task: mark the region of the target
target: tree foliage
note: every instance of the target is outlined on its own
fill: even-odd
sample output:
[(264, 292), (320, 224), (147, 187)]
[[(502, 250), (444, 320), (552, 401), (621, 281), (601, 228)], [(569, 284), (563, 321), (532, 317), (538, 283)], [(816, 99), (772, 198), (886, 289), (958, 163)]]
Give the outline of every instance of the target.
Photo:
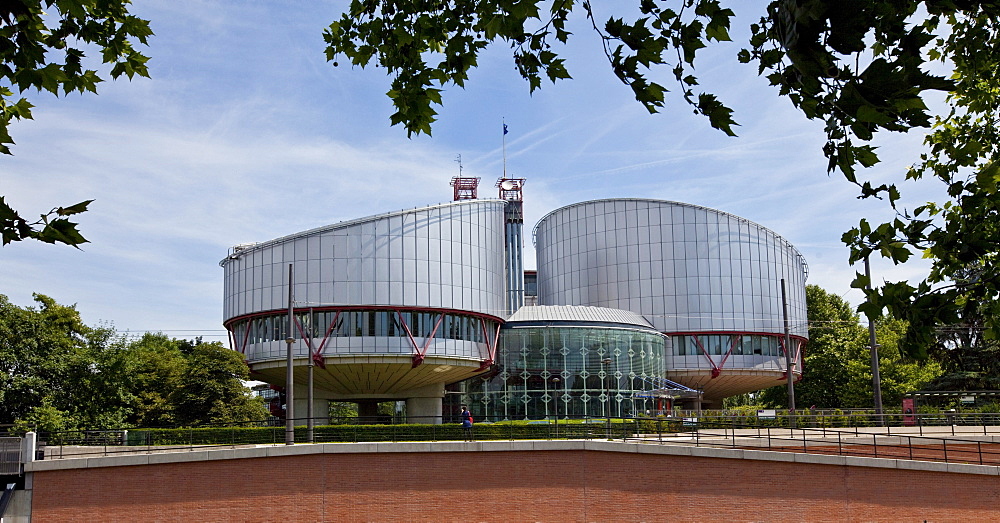
[[(102, 62), (110, 67), (109, 73), (112, 78), (142, 76), (148, 76), (147, 58), (133, 47), (137, 43), (146, 44), (152, 32), (147, 21), (129, 14), (129, 0), (11, 0), (0, 3), (0, 153), (11, 154), (9, 145), (14, 143), (8, 129), (13, 121), (32, 118), (32, 105), (24, 95), (31, 91), (46, 91), (57, 96), (77, 92), (96, 92), (97, 84), (102, 81), (97, 70), (84, 68), (86, 52), (92, 49), (98, 52)], [(23, 217), (0, 198), (0, 234), (3, 244), (28, 239), (76, 246), (87, 242), (67, 216), (85, 211), (90, 201), (55, 208), (34, 221)]]
[[(872, 320), (886, 312), (906, 322), (905, 351), (920, 358), (934, 342), (936, 327), (958, 323), (959, 318), (985, 303), (984, 334), (994, 339), (1000, 331), (1000, 275), (996, 266), (1000, 228), (998, 110), (1000, 102), (1000, 44), (997, 37), (1000, 2), (957, 0), (772, 0), (751, 28), (751, 38), (737, 55), (741, 62), (752, 63), (806, 118), (824, 121), (829, 172), (838, 172), (859, 188), (859, 197), (884, 199), (897, 213), (892, 221), (876, 225), (864, 220), (843, 236), (853, 263), (875, 254), (901, 264), (917, 253), (932, 261), (932, 269), (920, 283), (888, 282), (866, 291), (871, 301), (861, 309)], [(509, 43), (519, 73), (533, 90), (541, 86), (542, 75), (553, 81), (571, 76), (552, 44), (570, 40), (566, 25), (570, 13), (582, 11), (601, 40), (612, 72), (632, 89), (636, 100), (653, 112), (665, 106), (665, 87), (647, 79), (651, 71), (664, 67), (672, 72), (684, 101), (709, 118), (709, 125), (733, 135), (732, 111), (709, 92), (694, 93), (698, 80), (692, 73), (698, 49), (729, 38), (730, 21), (737, 9), (758, 9), (757, 5), (715, 0), (637, 0), (633, 5), (601, 8), (630, 12), (637, 3), (639, 15), (628, 20), (612, 15), (601, 26), (590, 1), (492, 0), (407, 2), (396, 0), (353, 0), (350, 10), (326, 29), (327, 57), (336, 64), (341, 57), (363, 67), (375, 61), (393, 76), (390, 96), (396, 108), (391, 123), (404, 125), (409, 133), (429, 133), (444, 84), (464, 85), (482, 50), (491, 42)], [(901, 185), (871, 183), (862, 173), (880, 162), (875, 139), (885, 134), (926, 128), (925, 149), (905, 173), (905, 180), (934, 179), (944, 185), (949, 199), (908, 209), (901, 207)], [(974, 261), (982, 264), (981, 278), (955, 282), (956, 273)], [(859, 274), (852, 285), (865, 290), (869, 281)], [(936, 93), (945, 96), (945, 103), (934, 103)]]
[(0, 424), (15, 424), (47, 431), (154, 426), (192, 425), (264, 420), (268, 414), (260, 400), (253, 398), (241, 381), (247, 379), (249, 371), (239, 354), (224, 348), (218, 343), (203, 343), (172, 339), (160, 334), (147, 334), (131, 343), (108, 327), (87, 327), (74, 307), (60, 305), (47, 296), (35, 295), (36, 307), (17, 307), (0, 294)]
[(132, 405), (133, 422), (138, 426), (147, 427), (175, 426), (177, 419), (172, 394), (181, 387), (181, 380), (186, 370), (187, 362), (178, 341), (161, 334), (147, 333), (130, 345), (133, 355), (132, 377), (135, 395)]
[[(796, 403), (799, 408), (814, 406), (822, 408), (861, 408), (873, 406), (873, 391), (868, 329), (859, 323), (860, 318), (845, 300), (814, 285), (809, 285), (806, 290), (809, 331), (809, 342), (804, 352), (803, 377), (795, 386)], [(921, 388), (942, 371), (935, 362), (918, 363), (907, 359), (900, 345), (905, 328), (903, 321), (883, 318), (877, 325), (876, 332), (879, 348), (881, 387), (885, 406), (899, 403), (904, 394)], [(760, 401), (771, 406), (787, 406), (787, 388), (779, 385), (761, 392)]]
[[(61, 419), (87, 425), (119, 424), (124, 421), (121, 401), (123, 394), (117, 383), (121, 345), (111, 342), (107, 329), (86, 327), (75, 308), (60, 305), (48, 297), (36, 294), (37, 308), (19, 308), (0, 295), (0, 423), (7, 424), (34, 416), (52, 420)], [(92, 400), (92, 392), (100, 390), (108, 395), (107, 404), (97, 405)]]
[(644, 16), (632, 22), (612, 17), (600, 28), (590, 2), (521, 0), (496, 0), (411, 2), (390, 0), (353, 0), (348, 12), (326, 29), (327, 58), (335, 63), (342, 54), (354, 65), (364, 67), (374, 61), (394, 75), (389, 95), (397, 110), (391, 117), (392, 124), (403, 124), (409, 134), (430, 132), (436, 113), (433, 107), (442, 103), (440, 86), (451, 84), (464, 87), (470, 69), (478, 65), (478, 56), (491, 42), (502, 41), (512, 46), (516, 70), (528, 81), (531, 92), (542, 86), (543, 77), (553, 82), (571, 77), (564, 60), (554, 51), (553, 42), (567, 43), (572, 35), (565, 27), (569, 16), (578, 7), (583, 10), (601, 39), (605, 54), (615, 75), (632, 90), (636, 99), (652, 113), (665, 105), (666, 87), (648, 78), (648, 72), (656, 66), (670, 66), (684, 100), (710, 119), (712, 125), (733, 136), (731, 112), (710, 93), (696, 93), (697, 78), (690, 74), (697, 51), (711, 41), (729, 41), (729, 22), (734, 13), (715, 0), (681, 1), (675, 10), (650, 0), (641, 0), (640, 7)]
[(176, 422), (182, 425), (195, 425), (204, 423), (227, 424), (267, 419), (269, 413), (260, 399), (251, 397), (241, 381), (249, 379), (249, 370), (240, 353), (223, 347), (219, 342), (196, 344), (187, 356), (187, 363), (178, 387), (173, 390), (170, 397), (176, 411)]
[(954, 391), (977, 390), (1000, 390), (1000, 341), (985, 336), (984, 319), (980, 311), (973, 309), (963, 315), (960, 323), (939, 328), (936, 333), (936, 342), (930, 350), (930, 357), (940, 363), (945, 372), (925, 387), (929, 390), (947, 390)]

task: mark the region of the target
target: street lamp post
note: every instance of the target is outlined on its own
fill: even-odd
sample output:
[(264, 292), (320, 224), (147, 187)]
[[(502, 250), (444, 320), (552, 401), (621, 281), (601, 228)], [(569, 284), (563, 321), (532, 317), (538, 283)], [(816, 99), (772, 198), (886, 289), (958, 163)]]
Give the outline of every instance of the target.
[(609, 402), (610, 398), (609, 394), (609, 390), (607, 386), (607, 370), (612, 361), (610, 358), (605, 358), (601, 360), (603, 374), (602, 379), (602, 384), (604, 391), (604, 401), (602, 401), (602, 410), (604, 411), (606, 419), (606, 437), (610, 440), (610, 435), (611, 411), (609, 407)]
[(286, 418), (285, 444), (290, 446), (294, 444), (294, 372), (293, 345), (295, 340), (292, 334), (294, 326), (293, 305), (293, 264), (289, 264), (288, 269), (288, 329), (286, 339), (286, 408), (285, 412)]
[[(878, 348), (879, 346), (876, 341), (876, 335), (874, 321), (869, 317), (868, 327), (869, 325), (870, 348), (873, 390), (873, 397), (876, 417), (878, 422), (878, 426), (884, 425), (884, 417), (881, 387)], [(865, 276), (867, 280), (866, 291), (871, 292), (871, 286), (869, 256), (865, 257)], [(866, 299), (870, 302), (870, 296)]]
[(555, 395), (555, 434), (558, 438), (558, 417), (559, 411), (558, 404), (559, 398), (558, 389), (560, 381), (561, 381), (559, 377), (554, 377), (553, 379)]
[(794, 428), (796, 424), (795, 415), (795, 398), (794, 389), (793, 358), (789, 325), (787, 300), (785, 286), (785, 279), (781, 278), (780, 284), (782, 303), (782, 312), (784, 323), (784, 347), (786, 367), (786, 377), (789, 419), (790, 427)]

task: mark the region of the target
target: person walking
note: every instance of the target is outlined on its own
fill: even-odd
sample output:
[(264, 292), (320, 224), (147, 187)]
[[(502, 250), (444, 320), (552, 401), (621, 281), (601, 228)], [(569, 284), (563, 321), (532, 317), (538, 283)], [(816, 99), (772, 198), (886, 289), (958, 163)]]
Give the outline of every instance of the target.
[(471, 442), (475, 441), (474, 437), (473, 428), (474, 420), (467, 406), (463, 405), (462, 407), (461, 420), (466, 442)]

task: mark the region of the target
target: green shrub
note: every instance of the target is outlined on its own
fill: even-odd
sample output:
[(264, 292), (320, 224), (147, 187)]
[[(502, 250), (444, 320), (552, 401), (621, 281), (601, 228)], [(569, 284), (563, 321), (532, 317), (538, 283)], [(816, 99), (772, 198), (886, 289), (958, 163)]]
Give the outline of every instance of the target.
[[(607, 437), (608, 432), (614, 437), (634, 434), (636, 429), (664, 430), (679, 425), (649, 420), (650, 425), (639, 425), (635, 421), (611, 420), (609, 425), (605, 420), (587, 423), (583, 420), (570, 420), (557, 423), (542, 423), (523, 421), (508, 421), (492, 423), (477, 423), (474, 429), (476, 440), (545, 439), (591, 439)], [(128, 431), (128, 445), (240, 445), (281, 443), (285, 441), (285, 426), (273, 427), (186, 428), (166, 429), (138, 429)], [(462, 427), (458, 424), (429, 425), (425, 424), (396, 424), (392, 425), (327, 425), (314, 427), (314, 442), (444, 441), (464, 440), (465, 436)], [(307, 427), (295, 427), (295, 442), (307, 442)]]

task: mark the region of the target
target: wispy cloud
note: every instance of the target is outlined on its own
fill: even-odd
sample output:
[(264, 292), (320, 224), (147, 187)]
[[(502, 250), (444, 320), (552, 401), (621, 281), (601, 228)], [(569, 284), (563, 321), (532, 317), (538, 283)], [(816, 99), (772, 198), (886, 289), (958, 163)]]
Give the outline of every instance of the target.
[[(102, 83), (99, 96), (34, 97), (36, 120), (14, 125), (15, 157), (0, 159), (0, 190), (16, 208), (41, 213), (54, 206), (95, 198), (92, 210), (78, 219), (91, 242), (81, 250), (28, 243), (0, 248), (0, 292), (20, 304), (29, 304), (31, 292), (44, 292), (63, 302), (77, 303), (87, 321), (112, 320), (120, 329), (221, 329), (222, 280), (218, 262), (232, 244), (265, 240), (333, 222), (451, 199), (448, 180), (459, 173), (454, 156), (462, 153), (467, 175), (483, 177), (480, 195), (493, 197), (492, 181), (502, 174), (501, 117), (506, 117), (511, 130), (507, 138), (508, 172), (529, 179), (525, 188), (526, 230), (551, 209), (578, 201), (609, 197), (651, 197), (710, 206), (757, 221), (796, 243), (811, 265), (811, 281), (851, 297), (848, 282), (854, 276), (838, 237), (862, 216), (885, 217), (885, 204), (855, 200), (856, 188), (826, 173), (817, 124), (804, 121), (749, 68), (736, 68), (714, 56), (699, 73), (702, 84), (736, 107), (740, 138), (726, 138), (672, 95), (662, 114), (649, 115), (608, 70), (597, 41), (581, 35), (580, 44), (567, 49), (573, 80), (546, 86), (529, 97), (526, 84), (511, 69), (509, 48), (498, 46), (484, 54), (466, 90), (449, 87), (433, 137), (406, 138), (404, 129), (389, 126), (388, 78), (381, 68), (332, 67), (323, 56), (322, 29), (347, 7), (345, 2), (309, 3), (166, 1), (136, 3), (139, 14), (151, 18), (156, 35), (149, 48), (153, 78)], [(871, 174), (881, 180), (897, 177), (920, 140), (902, 136), (879, 149), (887, 165)], [(921, 266), (901, 268), (876, 263), (876, 274), (907, 278), (920, 274)], [(920, 185), (905, 195), (917, 202), (936, 193)], [(529, 237), (526, 263), (534, 264)]]

